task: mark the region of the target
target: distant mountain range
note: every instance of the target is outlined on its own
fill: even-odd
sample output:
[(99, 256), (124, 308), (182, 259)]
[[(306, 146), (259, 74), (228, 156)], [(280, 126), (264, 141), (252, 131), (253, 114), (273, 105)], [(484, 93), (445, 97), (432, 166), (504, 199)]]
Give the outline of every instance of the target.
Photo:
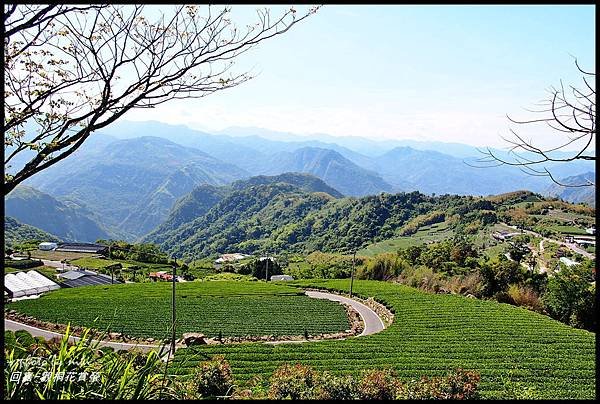
[(291, 152), (278, 152), (263, 161), (262, 166), (257, 172), (261, 174), (274, 175), (284, 172), (299, 172), (311, 174), (321, 179), (345, 195), (352, 196), (362, 196), (376, 194), (382, 192), (393, 192), (393, 187), (385, 181), (376, 172), (368, 170), (357, 165), (334, 150), (312, 147), (304, 147)]
[[(350, 137), (341, 138), (324, 135), (319, 139), (252, 128), (235, 128), (214, 134), (193, 130), (182, 125), (170, 125), (153, 121), (145, 122), (121, 121), (92, 135), (73, 155), (27, 180), (24, 184), (50, 195), (61, 203), (86, 208), (107, 233), (132, 241), (144, 236), (169, 219), (169, 213), (176, 207), (176, 201), (203, 185), (220, 186), (259, 175), (273, 176), (288, 172), (312, 174), (341, 195), (357, 197), (414, 190), (429, 194), (489, 195), (521, 189), (542, 193), (552, 184), (548, 178), (528, 176), (514, 167), (476, 168), (467, 165), (481, 157), (476, 148), (466, 145), (436, 142), (398, 141), (379, 141)], [(575, 162), (555, 166), (557, 175), (563, 178), (595, 171), (594, 162)], [(207, 187), (200, 192), (212, 192)]]
[(102, 217), (103, 223), (124, 233), (130, 239), (143, 235), (161, 223), (166, 217), (176, 199), (190, 192), (199, 184), (222, 185), (241, 178), (250, 177), (247, 172), (232, 164), (223, 162), (197, 149), (182, 146), (162, 138), (146, 136), (132, 139), (115, 140), (98, 148), (89, 148), (51, 167), (30, 179), (27, 183), (60, 199), (81, 202)]
[(15, 218), (20, 222), (35, 227), (66, 241), (79, 241), (92, 242), (98, 239), (118, 238), (119, 234), (112, 233), (101, 224), (95, 214), (83, 207), (69, 202), (61, 202), (49, 195), (27, 186), (19, 185), (5, 198), (5, 215)]
[[(357, 137), (337, 137), (326, 135), (303, 136), (255, 128), (230, 128), (213, 135), (193, 130), (182, 125), (173, 126), (158, 122), (134, 122), (122, 121), (107, 129), (106, 133), (119, 137), (137, 136), (141, 133), (150, 133), (189, 147), (197, 148), (215, 157), (241, 167), (252, 175), (266, 174), (271, 175), (287, 171), (296, 171), (314, 174), (347, 195), (361, 195), (402, 190), (417, 190), (428, 193), (449, 193), (479, 195), (495, 194), (520, 188), (526, 188), (536, 192), (543, 192), (551, 183), (549, 178), (526, 175), (516, 167), (509, 166), (481, 168), (472, 167), (485, 165), (477, 161), (483, 157), (478, 148), (464, 144), (407, 140), (388, 140), (378, 141)], [(565, 163), (550, 163), (546, 166), (557, 176), (563, 178), (595, 170), (594, 162), (588, 161)], [(342, 176), (357, 169), (348, 162), (367, 171), (360, 174), (367, 182), (354, 181), (353, 188), (349, 189), (342, 184)], [(344, 171), (337, 175), (326, 177), (316, 167), (325, 168), (331, 160), (344, 163)], [(491, 149), (496, 155), (511, 160), (511, 156), (504, 150)], [(339, 156), (323, 153), (322, 150), (334, 151), (348, 161), (343, 161)], [(316, 165), (313, 155), (325, 159)], [(558, 151), (552, 156), (559, 157), (569, 154)], [(307, 156), (308, 149), (313, 154)]]
[(588, 172), (580, 175), (568, 177), (558, 180), (559, 184), (572, 185), (574, 187), (567, 187), (556, 184), (549, 186), (544, 193), (546, 196), (557, 197), (568, 202), (578, 203), (582, 202), (595, 207), (595, 185), (587, 186), (580, 186), (591, 183), (596, 184), (595, 173), (591, 172)]

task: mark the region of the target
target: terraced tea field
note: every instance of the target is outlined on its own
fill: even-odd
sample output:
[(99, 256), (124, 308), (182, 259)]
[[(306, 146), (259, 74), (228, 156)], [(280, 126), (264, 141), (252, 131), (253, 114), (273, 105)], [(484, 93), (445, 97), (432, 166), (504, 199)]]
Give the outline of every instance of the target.
[[(512, 389), (523, 393), (527, 387), (536, 398), (580, 398), (591, 399), (595, 397), (595, 335), (587, 331), (572, 328), (545, 316), (510, 305), (450, 295), (435, 295), (401, 285), (374, 281), (354, 281), (354, 291), (364, 296), (374, 296), (386, 302), (395, 312), (395, 321), (389, 328), (377, 334), (340, 341), (325, 341), (296, 344), (271, 345), (258, 343), (204, 346), (178, 350), (172, 372), (185, 374), (199, 361), (216, 354), (225, 354), (239, 383), (255, 375), (267, 376), (282, 363), (301, 363), (308, 364), (319, 370), (327, 370), (337, 373), (357, 373), (366, 368), (394, 367), (402, 378), (409, 379), (425, 375), (442, 375), (448, 370), (458, 367), (479, 371), (481, 375), (480, 390), (484, 398), (505, 398), (507, 381), (512, 383)], [(308, 285), (347, 290), (349, 284), (348, 280), (294, 282), (295, 285)]]
[(406, 248), (410, 246), (422, 245), (428, 242), (436, 242), (444, 240), (453, 236), (454, 234), (454, 230), (448, 228), (448, 222), (443, 222), (430, 225), (423, 226), (415, 233), (409, 236), (403, 236), (390, 239), (371, 244), (357, 251), (357, 255), (371, 257), (381, 253), (394, 252), (401, 248)]
[[(349, 325), (345, 309), (337, 303), (326, 300), (308, 298), (300, 289), (283, 285), (251, 282), (215, 281), (178, 283), (176, 289), (177, 335), (187, 332), (201, 332), (210, 337), (216, 336), (220, 333), (224, 336), (267, 335), (303, 335), (305, 330), (310, 334), (338, 332), (348, 329)], [(45, 321), (91, 327), (102, 330), (109, 328), (113, 331), (138, 337), (166, 338), (170, 335), (171, 309), (171, 283), (144, 283), (85, 287), (57, 290), (38, 299), (18, 301), (7, 305), (7, 309), (13, 309)]]

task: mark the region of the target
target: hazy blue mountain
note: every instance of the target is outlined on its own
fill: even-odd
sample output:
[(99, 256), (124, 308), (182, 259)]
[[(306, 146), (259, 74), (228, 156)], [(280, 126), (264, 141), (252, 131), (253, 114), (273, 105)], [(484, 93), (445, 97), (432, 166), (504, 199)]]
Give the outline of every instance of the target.
[[(303, 165), (286, 163), (299, 149), (312, 148), (332, 150), (359, 167), (380, 175), (386, 183), (393, 185), (394, 190), (403, 189), (418, 190), (429, 193), (443, 193), (452, 192), (481, 195), (509, 191), (517, 184), (541, 193), (551, 182), (547, 179), (524, 175), (518, 168), (505, 167), (480, 169), (469, 167), (465, 162), (475, 165), (483, 155), (478, 148), (465, 144), (408, 140), (386, 140), (378, 141), (357, 137), (336, 137), (328, 135), (300, 135), (257, 128), (232, 127), (212, 135), (190, 129), (180, 125), (176, 126), (153, 122), (125, 122), (118, 126), (125, 128), (122, 132), (129, 136), (136, 134), (150, 132), (199, 149), (219, 158), (234, 162), (252, 174), (274, 174), (286, 171), (302, 171), (314, 173), (348, 195), (362, 195), (364, 191), (344, 189), (331, 178), (326, 178), (316, 171), (307, 171)], [(595, 169), (592, 162), (573, 162), (569, 163), (550, 163), (545, 165), (557, 176), (564, 177)], [(495, 154), (509, 160), (513, 159), (506, 151), (491, 149)], [(376, 192), (386, 187), (372, 187), (366, 192)], [(410, 150), (415, 151), (404, 155), (396, 150)], [(561, 157), (568, 153), (557, 151), (554, 156)]]
[(7, 215), (4, 219), (4, 239), (5, 247), (10, 248), (16, 244), (20, 243), (27, 240), (38, 240), (41, 242), (45, 241), (52, 242), (57, 242), (61, 241), (59, 238), (36, 227), (26, 224), (20, 222), (14, 218)]
[(261, 128), (247, 127), (230, 127), (215, 133), (219, 134), (240, 137), (255, 135), (269, 140), (287, 142), (298, 142), (303, 143), (307, 146), (311, 146), (310, 142), (318, 142), (319, 144), (311, 145), (317, 147), (328, 147), (324, 145), (328, 145), (334, 144), (339, 147), (372, 157), (378, 156), (397, 147), (409, 147), (419, 150), (425, 150), (442, 151), (447, 154), (457, 157), (468, 157), (478, 155), (478, 151), (476, 147), (459, 143), (428, 141), (422, 141), (407, 139), (397, 139), (376, 140), (355, 136), (334, 136), (320, 133), (304, 135), (296, 134), (289, 132), (279, 132)]
[(595, 207), (595, 185), (581, 187), (580, 185), (588, 184), (590, 182), (594, 184), (596, 183), (595, 172), (587, 172), (576, 176), (572, 176), (558, 180), (559, 183), (567, 185), (574, 185), (574, 187), (566, 187), (554, 183), (547, 188), (544, 193), (546, 196), (557, 197), (565, 201), (575, 203), (584, 203)]
[(465, 163), (465, 159), (456, 158), (439, 152), (415, 150), (409, 147), (403, 147), (394, 149), (377, 158), (377, 170), (385, 180), (394, 185), (410, 190), (418, 190), (425, 193), (475, 195), (486, 195), (507, 192), (522, 188), (538, 191), (546, 187), (546, 179), (526, 175), (515, 168), (502, 167), (484, 168), (478, 168), (472, 167)]
[(183, 125), (172, 125), (154, 121), (135, 122), (127, 121), (119, 121), (103, 129), (102, 132), (121, 139), (129, 139), (147, 136), (159, 137), (183, 146), (197, 149), (218, 159), (229, 162), (247, 171), (251, 174), (256, 174), (255, 169), (257, 163), (266, 157), (257, 145), (249, 146), (237, 143), (229, 136), (217, 136), (189, 128)]
[(94, 216), (87, 210), (78, 205), (69, 202), (63, 203), (49, 195), (30, 187), (19, 185), (5, 197), (5, 215), (10, 216), (25, 224), (33, 226), (67, 241), (93, 242), (98, 239), (113, 238), (117, 236), (98, 223), (98, 218)]
[[(80, 157), (86, 155), (94, 154), (100, 152), (105, 147), (116, 140), (115, 137), (99, 133), (93, 133), (80, 147), (69, 156), (47, 170), (53, 170), (56, 165), (65, 167), (78, 165), (74, 161), (75, 157)], [(9, 168), (7, 169), (7, 173), (15, 174), (18, 170), (22, 169), (29, 160), (34, 157), (35, 153), (29, 150), (19, 152), (9, 163)], [(5, 149), (5, 159), (14, 148), (15, 147), (9, 147)], [(42, 173), (35, 174), (32, 178), (36, 178), (42, 175), (45, 171), (40, 172)]]
[(263, 162), (261, 174), (274, 175), (283, 172), (301, 172), (311, 174), (321, 179), (345, 195), (354, 196), (361, 196), (371, 194), (377, 194), (381, 192), (391, 192), (393, 187), (381, 178), (377, 173), (358, 166), (337, 152), (329, 149), (306, 147), (290, 152), (283, 152), (275, 154)]
[[(293, 186), (293, 189), (309, 194), (318, 194), (320, 198), (330, 199), (341, 198), (342, 194), (315, 176), (301, 173), (284, 173), (276, 176), (258, 176), (243, 180), (234, 181), (231, 185), (218, 187), (207, 185), (198, 186), (189, 194), (181, 198), (176, 202), (167, 219), (153, 231), (144, 238), (145, 241), (161, 244), (170, 238), (181, 233), (181, 229), (189, 227), (192, 222), (206, 214), (209, 210), (233, 194), (241, 192), (251, 188), (282, 185), (285, 190), (287, 186)], [(230, 209), (235, 211), (243, 207), (225, 205), (223, 209)], [(247, 201), (241, 201), (242, 205), (247, 205)], [(240, 198), (233, 198), (239, 201)]]
[(102, 217), (103, 224), (116, 227), (128, 235), (128, 240), (143, 235), (164, 220), (176, 199), (188, 193), (196, 186), (203, 183), (222, 185), (249, 176), (247, 172), (234, 165), (219, 160), (197, 149), (186, 147), (162, 138), (145, 136), (139, 138), (125, 139), (114, 141), (95, 153), (85, 153), (65, 159), (64, 164), (58, 163), (31, 179), (29, 183), (58, 198), (81, 202)]

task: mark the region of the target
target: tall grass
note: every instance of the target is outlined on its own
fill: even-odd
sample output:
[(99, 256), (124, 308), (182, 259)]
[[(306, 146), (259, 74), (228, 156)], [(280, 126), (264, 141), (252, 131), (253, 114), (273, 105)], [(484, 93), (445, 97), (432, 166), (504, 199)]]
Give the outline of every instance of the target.
[[(161, 374), (162, 363), (157, 352), (151, 351), (146, 354), (138, 352), (116, 352), (106, 348), (100, 348), (99, 337), (86, 330), (80, 339), (74, 343), (69, 341), (70, 327), (68, 327), (62, 339), (41, 343), (37, 341), (26, 347), (20, 346), (17, 340), (12, 347), (5, 345), (4, 381), (4, 399), (73, 399), (142, 400), (174, 397), (172, 383)], [(15, 374), (22, 376), (18, 380), (12, 378)], [(22, 355), (25, 349), (28, 355)]]

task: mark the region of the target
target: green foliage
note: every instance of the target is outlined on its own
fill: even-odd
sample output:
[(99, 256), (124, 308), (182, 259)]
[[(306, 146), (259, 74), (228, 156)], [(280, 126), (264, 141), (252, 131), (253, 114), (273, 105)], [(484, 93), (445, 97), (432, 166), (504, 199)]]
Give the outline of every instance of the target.
[(543, 298), (545, 305), (551, 316), (561, 321), (571, 325), (577, 327), (595, 330), (597, 322), (596, 317), (595, 290), (595, 283), (591, 283), (594, 279), (592, 270), (581, 265), (568, 266), (562, 265), (560, 271), (548, 279), (547, 290)]
[(507, 245), (506, 250), (512, 259), (518, 263), (520, 263), (530, 252), (529, 248), (526, 241), (520, 240), (511, 240)]
[(435, 223), (439, 223), (444, 221), (446, 216), (445, 212), (439, 211), (433, 211), (433, 212), (421, 215), (418, 216), (412, 219), (407, 223), (399, 230), (399, 234), (404, 236), (413, 234), (417, 232), (420, 227), (431, 224)]
[(214, 398), (231, 394), (233, 387), (233, 380), (229, 364), (225, 361), (223, 355), (217, 355), (210, 360), (200, 363), (197, 370), (191, 377), (191, 388), (196, 397), (207, 398)]
[[(587, 331), (573, 328), (545, 316), (520, 308), (487, 300), (473, 299), (446, 294), (431, 294), (402, 285), (386, 282), (355, 280), (354, 293), (362, 297), (374, 297), (384, 302), (395, 311), (395, 321), (382, 332), (367, 337), (351, 338), (340, 341), (323, 341), (312, 343), (271, 345), (258, 343), (248, 344), (198, 346), (179, 350), (173, 360), (182, 373), (195, 368), (195, 361), (217, 354), (224, 354), (231, 366), (235, 379), (241, 383), (258, 376), (269, 377), (280, 365), (298, 363), (311, 366), (320, 371), (327, 370), (335, 374), (349, 374), (359, 377), (362, 370), (393, 367), (401, 380), (418, 379), (422, 376), (442, 378), (450, 368), (472, 369), (480, 373), (481, 379), (478, 390), (482, 399), (503, 398), (501, 376), (518, 364), (519, 381), (535, 390), (535, 399), (593, 399), (596, 395), (595, 335)], [(292, 281), (291, 285), (300, 285), (348, 292), (349, 279)]]
[(284, 364), (275, 370), (271, 376), (268, 394), (268, 399), (280, 399), (355, 400), (433, 399), (469, 399), (478, 398), (477, 390), (480, 378), (477, 372), (458, 369), (442, 377), (425, 377), (405, 383), (400, 380), (396, 371), (390, 368), (364, 370), (358, 378), (351, 375), (334, 375), (328, 372), (319, 373), (309, 366), (300, 364)]
[(493, 296), (500, 293), (504, 293), (508, 290), (509, 284), (516, 283), (521, 283), (524, 279), (523, 269), (517, 262), (508, 260), (505, 256), (500, 256), (499, 258), (488, 263), (487, 262), (482, 265), (480, 269), (480, 273), (483, 279), (484, 283), (483, 295), (489, 297)]
[[(50, 400), (81, 399), (132, 400), (165, 398), (173, 395), (161, 372), (163, 368), (160, 358), (155, 351), (145, 354), (133, 352), (119, 353), (99, 349), (99, 342), (93, 340), (102, 336), (95, 336), (87, 330), (79, 341), (74, 344), (68, 341), (70, 333), (68, 328), (62, 339), (56, 342), (41, 343), (29, 345), (27, 356), (19, 356), (17, 347), (5, 346), (6, 361), (4, 367), (4, 399), (15, 400), (52, 399)], [(13, 381), (10, 376), (19, 372), (21, 376), (20, 381)], [(92, 379), (92, 374), (97, 374), (97, 378)], [(17, 343), (23, 340), (16, 337)], [(25, 379), (26, 375), (30, 376), (29, 380)]]
[(283, 273), (281, 267), (277, 261), (270, 258), (266, 258), (264, 259), (256, 259), (251, 261), (251, 262), (241, 266), (237, 271), (239, 273), (243, 275), (250, 275), (258, 279), (270, 280), (271, 275), (279, 275)]
[(268, 398), (277, 400), (288, 399), (294, 400), (311, 399), (314, 395), (314, 390), (318, 382), (318, 374), (309, 366), (298, 364), (292, 365), (288, 364), (284, 364), (277, 369), (272, 375), (270, 379), (270, 387), (268, 393)]
[(169, 264), (169, 256), (160, 250), (156, 245), (149, 243), (129, 243), (125, 241), (103, 240), (97, 240), (97, 243), (109, 246), (110, 248), (110, 254), (109, 259), (116, 259), (136, 261), (146, 263), (165, 264)]
[(59, 238), (33, 226), (21, 223), (13, 217), (7, 216), (4, 219), (4, 231), (5, 249), (8, 248), (19, 251), (24, 251), (28, 249), (36, 249), (40, 242), (46, 241), (51, 242), (57, 242), (61, 241)]
[(357, 273), (357, 278), (360, 279), (383, 280), (389, 280), (398, 276), (404, 269), (408, 268), (408, 263), (401, 258), (397, 254), (391, 253), (383, 253), (385, 254), (380, 254), (368, 260), (365, 266), (361, 267)]
[(358, 389), (360, 399), (365, 400), (391, 400), (396, 398), (397, 393), (401, 386), (401, 382), (397, 378), (397, 374), (393, 369), (376, 370), (368, 370), (364, 371), (360, 379)]
[(315, 391), (315, 399), (322, 400), (355, 400), (359, 399), (358, 385), (354, 377), (350, 375), (341, 376), (337, 376), (327, 372), (323, 372), (320, 377), (318, 385)]
[(480, 381), (480, 375), (476, 372), (457, 369), (443, 377), (432, 377), (434, 378), (423, 377), (417, 381), (413, 380), (408, 383), (401, 385), (395, 398), (400, 399), (425, 400), (438, 399), (461, 400), (479, 398), (478, 389), (478, 385)]
[[(353, 259), (352, 255), (348, 255), (329, 253), (325, 253), (318, 251), (311, 253), (303, 259), (296, 258), (288, 261), (284, 272), (292, 276), (296, 279), (301, 279), (322, 278), (326, 279), (347, 278), (351, 276), (353, 266), (352, 261)], [(368, 258), (356, 255), (355, 262), (355, 269), (357, 269), (365, 263)]]
[(20, 260), (4, 259), (4, 266), (19, 269), (25, 269), (34, 268), (38, 267), (43, 266), (43, 262), (39, 260), (27, 259)]
[[(310, 298), (297, 288), (268, 282), (215, 281), (176, 283), (177, 335), (187, 332), (201, 332), (210, 337), (216, 337), (220, 332), (223, 336), (300, 335), (307, 329), (311, 335), (343, 331), (349, 327), (347, 315), (342, 305), (328, 300)], [(9, 303), (7, 307), (43, 320), (63, 324), (68, 323), (121, 333), (135, 337), (151, 337), (160, 340), (170, 335), (172, 284), (159, 282), (84, 287), (61, 289), (44, 295), (37, 299), (25, 300)]]

